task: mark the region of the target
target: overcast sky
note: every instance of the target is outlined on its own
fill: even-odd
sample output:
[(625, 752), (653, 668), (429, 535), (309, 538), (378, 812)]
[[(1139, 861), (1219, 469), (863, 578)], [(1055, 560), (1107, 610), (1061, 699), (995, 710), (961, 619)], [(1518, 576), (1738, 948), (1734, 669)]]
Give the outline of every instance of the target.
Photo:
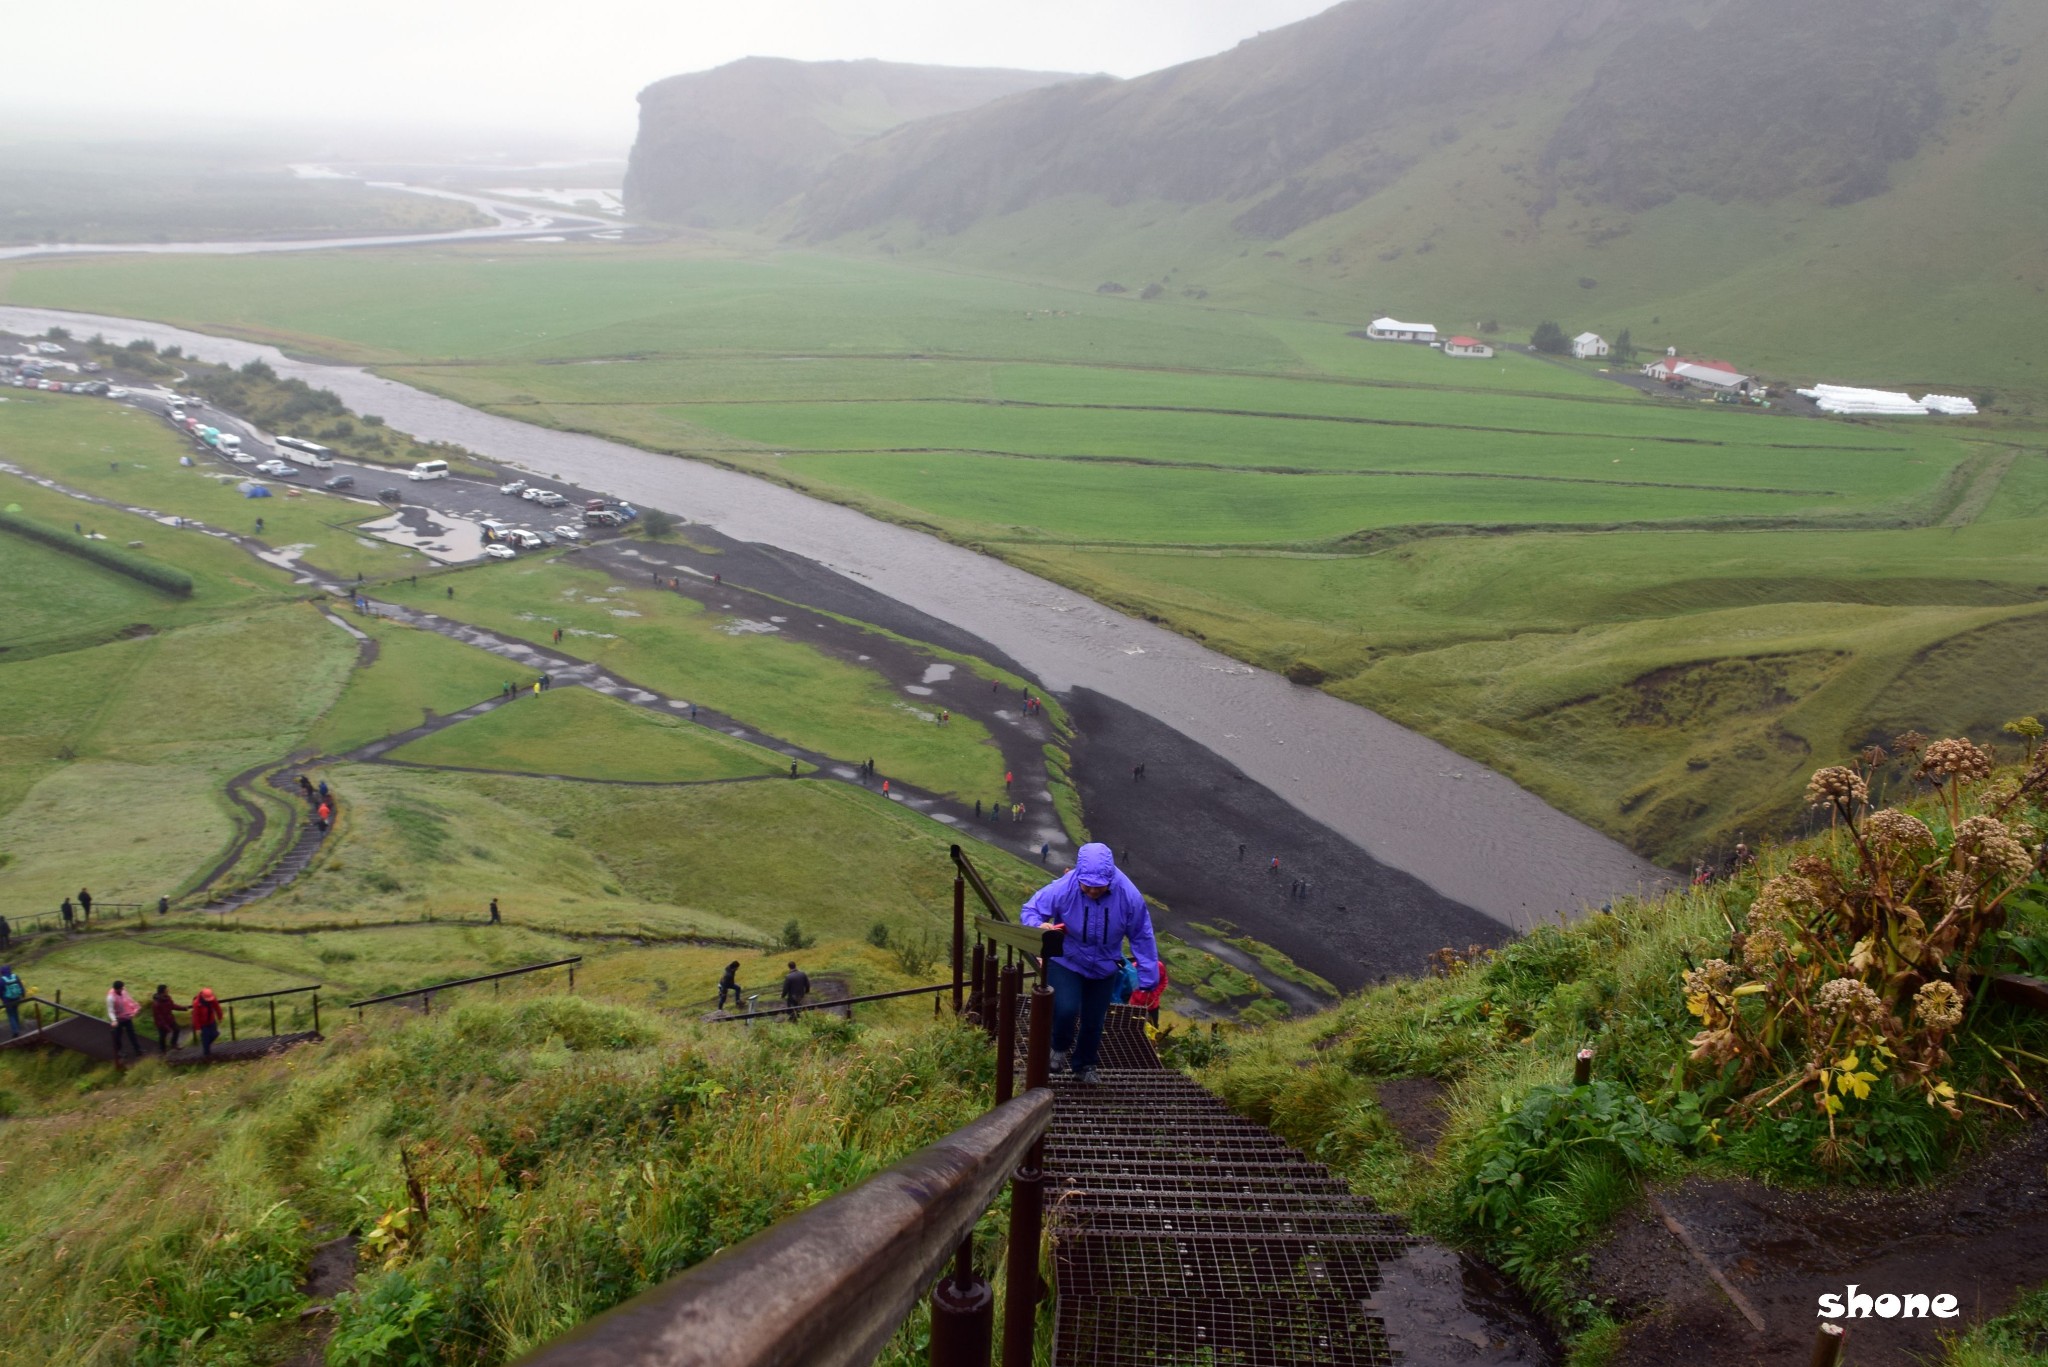
[(1219, 51), (1244, 38), (1326, 9), (1334, 0), (813, 0), (317, 0), (205, 0), (179, 7), (152, 0), (108, 0), (85, 7), (37, 3), (9, 10), (0, 31), (0, 104), (20, 127), (20, 110), (37, 111), (39, 125), (74, 112), (151, 115), (151, 132), (169, 131), (167, 122), (354, 118), (566, 132), (617, 141), (621, 153), (633, 134), (636, 91), (655, 79), (760, 54), (815, 60), (874, 57), (898, 61), (1135, 75)]

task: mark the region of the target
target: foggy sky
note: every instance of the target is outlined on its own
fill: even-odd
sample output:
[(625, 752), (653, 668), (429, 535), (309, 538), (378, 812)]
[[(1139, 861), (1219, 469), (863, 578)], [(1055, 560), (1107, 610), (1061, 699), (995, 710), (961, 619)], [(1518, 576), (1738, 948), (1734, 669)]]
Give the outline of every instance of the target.
[(817, 60), (875, 57), (898, 61), (1134, 75), (1223, 50), (1242, 39), (1323, 10), (1335, 0), (728, 0), (604, 0), (584, 4), (512, 0), (207, 0), (175, 7), (154, 0), (112, 0), (85, 8), (39, 3), (9, 11), (0, 45), (0, 107), (16, 129), (81, 114), (147, 115), (155, 135), (177, 123), (367, 121), (559, 132), (628, 144), (635, 124), (637, 91), (652, 80), (757, 54)]

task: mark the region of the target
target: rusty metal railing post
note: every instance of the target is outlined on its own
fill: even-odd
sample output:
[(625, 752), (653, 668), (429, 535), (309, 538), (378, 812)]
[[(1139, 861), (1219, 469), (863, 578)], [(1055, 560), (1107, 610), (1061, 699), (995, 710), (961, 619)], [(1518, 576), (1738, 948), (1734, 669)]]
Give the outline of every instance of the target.
[(1823, 1323), (1818, 1328), (1810, 1360), (1810, 1367), (1838, 1367), (1847, 1334), (1846, 1327), (1837, 1324)]
[(273, 995), (268, 1001), (270, 1033), (274, 1038), (277, 1034), (276, 999)]
[(1010, 1100), (1014, 1093), (1018, 1001), (1022, 980), (1022, 969), (1013, 963), (1001, 968), (996, 1040), (997, 1050), (995, 1097), (997, 1106)]
[(1583, 1048), (1575, 1054), (1574, 1073), (1574, 1086), (1586, 1086), (1590, 1084), (1594, 1051), (1590, 1048)]
[(983, 977), (985, 953), (984, 945), (977, 939), (971, 954), (967, 1004), (978, 1016), (986, 1014), (988, 1004), (983, 992)]
[[(1003, 1367), (1030, 1367), (1033, 1361), (1037, 1307), (1045, 1292), (1039, 1273), (1043, 1232), (1045, 1179), (1042, 1138), (1031, 1145), (1013, 1176), (1007, 1267), (1002, 1356)], [(1030, 993), (1025, 1062), (1026, 1092), (1048, 1086), (1052, 1007), (1050, 990), (1041, 980)]]
[(315, 1035), (320, 1035), (319, 999), (317, 992), (312, 995), (312, 1014), (313, 1030)]
[(228, 1007), (228, 1018), (230, 1038), (231, 1042), (238, 1039), (235, 1008), (231, 1003)]
[(973, 1237), (971, 1229), (958, 1248), (951, 1274), (941, 1278), (932, 1293), (930, 1367), (989, 1367), (993, 1342), (994, 1295), (988, 1282), (976, 1273), (973, 1260)]
[(953, 888), (953, 921), (951, 962), (953, 989), (953, 1009), (957, 1019), (964, 1009), (965, 917), (965, 899), (966, 883), (963, 875), (956, 872)]

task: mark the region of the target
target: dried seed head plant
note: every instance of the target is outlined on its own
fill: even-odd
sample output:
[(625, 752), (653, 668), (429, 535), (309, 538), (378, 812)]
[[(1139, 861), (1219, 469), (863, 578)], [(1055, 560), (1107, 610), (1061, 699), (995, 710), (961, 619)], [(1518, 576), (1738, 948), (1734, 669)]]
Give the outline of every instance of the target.
[[(1742, 1096), (1736, 1113), (1753, 1120), (1790, 1103), (1816, 1106), (1829, 1120), (1822, 1160), (1843, 1160), (1851, 1142), (1836, 1132), (1836, 1117), (1881, 1084), (1923, 1095), (1927, 1104), (1960, 1115), (1957, 1088), (1943, 1076), (1951, 1040), (1972, 1005), (1972, 957), (2006, 921), (2010, 898), (2048, 868), (2041, 807), (2048, 798), (2048, 747), (2029, 750), (2025, 774), (1993, 783), (1994, 756), (1968, 739), (1927, 740), (1911, 732), (1894, 739), (1891, 755), (1873, 745), (1860, 757), (1864, 767), (1828, 766), (1813, 774), (1805, 798), (1834, 817), (1834, 855), (1808, 853), (1759, 886), (1729, 960), (1712, 959), (1684, 974), (1685, 1003), (1702, 1027), (1692, 1040), (1691, 1060), (1728, 1075)], [(1894, 756), (1914, 762), (1913, 774), (1928, 787), (1945, 820), (1930, 821), (1894, 808), (1869, 809), (1869, 775)]]

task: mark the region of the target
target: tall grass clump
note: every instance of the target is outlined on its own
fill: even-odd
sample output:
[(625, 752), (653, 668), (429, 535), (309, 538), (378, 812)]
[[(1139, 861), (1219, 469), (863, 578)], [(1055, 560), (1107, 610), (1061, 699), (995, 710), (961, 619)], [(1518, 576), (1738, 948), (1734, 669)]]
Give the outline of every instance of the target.
[[(2048, 1071), (2048, 1022), (1994, 999), (1987, 974), (2048, 967), (2047, 755), (2001, 770), (1972, 742), (1910, 737), (1814, 775), (1808, 798), (1834, 817), (1829, 833), (1763, 856), (1726, 880), (1647, 900), (1627, 899), (1571, 925), (1539, 929), (1499, 948), (1437, 954), (1429, 977), (1381, 985), (1311, 1019), (1235, 1036), (1198, 1074), (1228, 1100), (1435, 1234), (1486, 1250), (1568, 1328), (1597, 1331), (1602, 1315), (1578, 1290), (1573, 1260), (1652, 1179), (1705, 1169), (1789, 1182), (1898, 1183), (1932, 1180), (1959, 1153), (1987, 1142), (2001, 1121), (2040, 1112)], [(1426, 1077), (1441, 1086), (1443, 1135), (1431, 1153), (1404, 1144), (1379, 1096), (1384, 1082)], [(1878, 810), (1867, 800), (1875, 780), (1893, 768), (1920, 786), (1913, 802)], [(1572, 1056), (1583, 1046), (1595, 1051), (1591, 1084), (1571, 1082)]]
[(237, 1364), (279, 1361), (309, 1346), (302, 1287), (315, 1245), (348, 1234), (360, 1240), (356, 1283), (333, 1301), (328, 1363), (501, 1363), (768, 1225), (865, 1178), (986, 1108), (990, 1066), (985, 1040), (948, 1022), (898, 1026), (809, 1019), (744, 1028), (676, 1024), (640, 1010), (562, 995), (474, 1003), (430, 1019), (388, 1016), (266, 1064), (173, 1073), (150, 1061), (119, 1075), (104, 1067), (0, 1063), (21, 1115), (10, 1121), (0, 1222), (0, 1320), (9, 1326), (8, 1351), (26, 1361)]

